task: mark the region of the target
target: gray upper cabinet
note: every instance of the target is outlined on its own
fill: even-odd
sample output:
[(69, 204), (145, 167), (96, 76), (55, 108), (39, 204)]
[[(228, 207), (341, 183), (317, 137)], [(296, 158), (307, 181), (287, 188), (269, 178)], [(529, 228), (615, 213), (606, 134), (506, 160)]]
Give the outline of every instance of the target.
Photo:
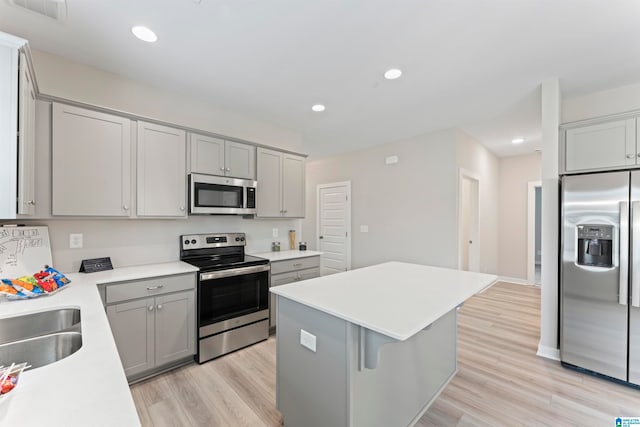
[(285, 153), (283, 155), (283, 191), (282, 195), (283, 211), (283, 216), (288, 217), (305, 217), (305, 158)]
[(32, 74), (28, 66), (25, 53), (20, 51), (19, 60), (19, 96), (18, 133), (18, 173), (17, 177), (18, 181), (17, 192), (17, 213), (24, 215), (34, 215), (36, 202), (35, 197), (35, 131), (36, 97)]
[(257, 179), (258, 183), (257, 198), (257, 217), (304, 217), (305, 183), (305, 174), (304, 157), (294, 155), (264, 148), (258, 148), (257, 155)]
[(567, 129), (565, 135), (565, 172), (575, 172), (633, 167), (640, 164), (636, 141), (636, 118), (630, 118), (574, 128)]
[(137, 122), (137, 158), (136, 162), (137, 188), (137, 216), (166, 217), (186, 217), (186, 133), (182, 130), (144, 122)]
[(256, 173), (255, 158), (256, 154), (256, 150), (255, 146), (192, 133), (190, 136), (191, 165), (190, 172), (213, 175), (217, 175), (249, 179), (255, 179)]
[(54, 103), (53, 107), (52, 130), (52, 215), (104, 216), (130, 216), (131, 194), (131, 124), (129, 119), (109, 114), (102, 113), (62, 104)]

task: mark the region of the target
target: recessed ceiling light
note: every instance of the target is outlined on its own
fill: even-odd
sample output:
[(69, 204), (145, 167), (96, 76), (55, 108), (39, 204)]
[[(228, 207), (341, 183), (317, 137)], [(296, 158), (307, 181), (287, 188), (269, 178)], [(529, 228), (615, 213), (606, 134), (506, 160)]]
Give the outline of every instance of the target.
[(520, 137), (518, 138), (514, 138), (512, 141), (513, 144), (519, 144), (524, 142), (525, 141), (524, 138)]
[(315, 112), (321, 112), (325, 110), (327, 108), (324, 105), (320, 104), (316, 104), (312, 106), (312, 110)]
[(135, 26), (131, 28), (132, 33), (139, 39), (146, 42), (156, 42), (158, 39), (157, 35), (153, 31), (148, 28), (144, 26)]
[(398, 78), (402, 75), (402, 71), (399, 69), (397, 69), (393, 68), (395, 69), (391, 69), (387, 70), (384, 74), (384, 77), (389, 80), (397, 79)]

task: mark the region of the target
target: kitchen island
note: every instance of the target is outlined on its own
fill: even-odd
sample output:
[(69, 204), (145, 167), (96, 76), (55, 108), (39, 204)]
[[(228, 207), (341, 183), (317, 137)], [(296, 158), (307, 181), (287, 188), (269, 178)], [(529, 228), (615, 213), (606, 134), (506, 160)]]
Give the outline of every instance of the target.
[(312, 426), (409, 426), (414, 425), (457, 372), (456, 327), (456, 309), (470, 297), (495, 283), (497, 276), (397, 262), (387, 263), (273, 288), (271, 292), (277, 295), (278, 314), (277, 367), (277, 407), (282, 412), (286, 427)]

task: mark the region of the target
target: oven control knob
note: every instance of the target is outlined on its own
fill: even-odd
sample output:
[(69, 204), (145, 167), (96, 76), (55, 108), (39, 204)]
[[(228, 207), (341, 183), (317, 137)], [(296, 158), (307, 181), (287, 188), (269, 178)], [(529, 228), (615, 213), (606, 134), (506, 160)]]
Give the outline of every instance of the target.
[(240, 237), (236, 237), (235, 240), (237, 242), (239, 242), (241, 240)]
[(191, 242), (191, 244), (196, 244), (196, 240), (194, 239), (192, 239)]
[(190, 243), (189, 240), (185, 240), (184, 243), (184, 244), (188, 245)]
[(240, 241), (245, 241), (245, 239), (246, 238), (242, 237), (241, 236)]

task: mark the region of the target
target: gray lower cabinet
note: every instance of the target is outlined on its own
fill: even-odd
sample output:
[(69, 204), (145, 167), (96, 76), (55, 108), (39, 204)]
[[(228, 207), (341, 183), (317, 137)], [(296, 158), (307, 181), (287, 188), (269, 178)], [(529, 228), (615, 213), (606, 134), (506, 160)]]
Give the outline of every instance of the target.
[(105, 289), (106, 311), (112, 331), (127, 378), (131, 381), (146, 376), (155, 371), (159, 371), (190, 358), (195, 354), (195, 276), (192, 274), (180, 275), (145, 279), (136, 281), (107, 284)]
[[(291, 259), (292, 260), (274, 261), (271, 262), (271, 274), (270, 287), (273, 287), (313, 278), (320, 276), (320, 256), (310, 256), (310, 257)], [(277, 312), (276, 299), (275, 295), (271, 294), (270, 299), (270, 327), (275, 327)]]

